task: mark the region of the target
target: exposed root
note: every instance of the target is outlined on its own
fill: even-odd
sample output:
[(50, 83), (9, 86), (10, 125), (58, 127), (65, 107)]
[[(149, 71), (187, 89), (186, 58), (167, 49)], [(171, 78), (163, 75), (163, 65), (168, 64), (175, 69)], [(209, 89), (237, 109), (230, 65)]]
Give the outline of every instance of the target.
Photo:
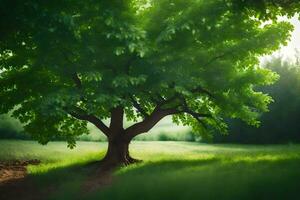
[(136, 159), (129, 156), (124, 163), (125, 166), (132, 165), (130, 164), (138, 163), (142, 162), (142, 160)]

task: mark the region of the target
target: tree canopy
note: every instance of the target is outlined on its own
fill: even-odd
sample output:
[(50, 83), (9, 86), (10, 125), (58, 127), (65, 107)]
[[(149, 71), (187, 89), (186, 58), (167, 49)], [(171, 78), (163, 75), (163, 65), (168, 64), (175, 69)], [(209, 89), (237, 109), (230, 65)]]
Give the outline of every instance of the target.
[[(205, 136), (209, 131), (203, 131), (203, 127), (223, 130), (227, 126), (223, 121), (223, 117), (239, 118), (254, 126), (259, 124), (257, 118), (260, 112), (268, 111), (267, 105), (273, 100), (266, 94), (254, 90), (258, 86), (271, 84), (279, 77), (270, 70), (259, 66), (259, 56), (268, 54), (277, 49), (288, 41), (292, 27), (289, 23), (275, 21), (276, 16), (286, 14), (290, 16), (299, 10), (299, 3), (291, 1), (194, 0), (114, 0), (106, 1), (84, 0), (75, 1), (67, 0), (37, 1), (2, 0), (0, 10), (0, 68), (2, 72), (0, 76), (0, 114), (13, 110), (13, 116), (25, 124), (25, 130), (41, 143), (46, 143), (54, 137), (61, 136), (68, 140), (70, 147), (74, 146), (76, 136), (87, 132), (87, 122), (91, 122), (109, 137), (112, 130), (123, 130), (122, 123), (124, 113), (128, 120), (141, 121), (127, 128), (124, 133), (129, 139), (152, 128), (162, 118), (167, 115), (173, 115), (174, 122), (190, 126)], [(101, 121), (109, 118), (113, 119), (109, 127)], [(263, 20), (274, 20), (270, 24), (264, 25)]]

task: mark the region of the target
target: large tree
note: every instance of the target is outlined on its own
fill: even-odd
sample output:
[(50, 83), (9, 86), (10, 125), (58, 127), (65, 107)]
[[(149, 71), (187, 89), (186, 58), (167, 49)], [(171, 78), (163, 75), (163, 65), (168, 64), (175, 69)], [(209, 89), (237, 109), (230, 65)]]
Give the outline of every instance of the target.
[[(2, 71), (0, 75), (0, 114), (13, 110), (13, 116), (25, 124), (25, 130), (41, 143), (45, 144), (52, 139), (58, 137), (65, 138), (70, 147), (74, 147), (76, 137), (87, 132), (87, 122), (94, 124), (107, 136), (109, 145), (104, 161), (111, 165), (123, 163), (127, 164), (136, 161), (129, 156), (128, 145), (135, 136), (148, 131), (165, 116), (172, 115), (174, 122), (190, 126), (205, 137), (211, 128), (223, 129), (227, 127), (223, 121), (224, 117), (239, 118), (253, 125), (258, 125), (257, 117), (260, 112), (267, 111), (267, 105), (272, 99), (268, 95), (255, 91), (256, 86), (271, 84), (278, 77), (272, 71), (259, 67), (259, 56), (270, 53), (288, 40), (291, 25), (284, 22), (277, 23), (274, 16), (268, 14), (270, 10), (279, 14), (294, 12), (297, 7), (291, 2), (284, 1), (283, 7), (273, 6), (280, 1), (258, 1), (254, 4), (247, 1), (229, 0), (113, 0), (106, 1), (86, 0), (73, 1), (69, 0), (36, 1), (32, 0), (2, 0), (0, 10), (0, 67)], [(125, 129), (123, 125), (124, 118), (136, 123)], [(273, 19), (272, 23), (263, 25), (261, 20)], [(111, 119), (109, 124), (103, 123), (107, 119)]]

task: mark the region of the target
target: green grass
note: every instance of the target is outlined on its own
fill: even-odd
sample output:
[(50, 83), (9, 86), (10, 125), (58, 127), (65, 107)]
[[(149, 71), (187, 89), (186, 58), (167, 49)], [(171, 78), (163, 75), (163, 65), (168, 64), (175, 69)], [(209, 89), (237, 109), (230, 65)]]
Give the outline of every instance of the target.
[(43, 163), (38, 166), (29, 166), (30, 176), (41, 189), (53, 184), (57, 189), (49, 195), (49, 199), (134, 199), (138, 200), (167, 199), (180, 199), (184, 200), (195, 199), (299, 199), (298, 191), (300, 187), (300, 145), (269, 145), (265, 146), (245, 145), (212, 145), (183, 142), (134, 142), (131, 146), (131, 153), (135, 158), (144, 159), (143, 163), (119, 169), (114, 173), (114, 180), (112, 185), (91, 193), (82, 195), (81, 185), (89, 174), (89, 169), (84, 167), (86, 163), (100, 159), (103, 155), (106, 147), (106, 143), (92, 142), (79, 142), (76, 149), (68, 150), (64, 142), (53, 142), (46, 146), (41, 146), (34, 142), (12, 141), (0, 141), (0, 159), (40, 159)]
[(28, 170), (30, 174), (34, 174), (47, 172), (53, 169), (69, 166), (80, 164), (84, 164), (96, 160), (98, 160), (104, 155), (107, 144), (103, 142), (78, 142), (77, 148), (71, 149), (67, 148), (66, 142), (51, 142), (46, 145), (41, 145), (34, 141), (28, 141), (6, 140), (2, 140), (0, 143), (0, 160), (9, 160), (16, 159), (20, 160), (33, 159), (37, 159), (41, 160), (42, 165), (36, 166), (29, 166)]

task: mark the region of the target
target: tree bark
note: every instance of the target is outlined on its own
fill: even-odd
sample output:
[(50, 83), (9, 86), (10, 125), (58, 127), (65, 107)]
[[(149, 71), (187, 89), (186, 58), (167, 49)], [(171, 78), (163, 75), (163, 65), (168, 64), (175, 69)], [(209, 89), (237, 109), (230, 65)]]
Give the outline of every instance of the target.
[(102, 161), (104, 166), (110, 168), (121, 165), (128, 165), (137, 161), (137, 160), (132, 158), (129, 153), (129, 144), (131, 140), (126, 137), (123, 125), (124, 109), (121, 107), (117, 107), (111, 110), (111, 120), (109, 128), (108, 141), (108, 148), (105, 156), (103, 160)]
[(102, 161), (104, 166), (110, 168), (121, 165), (128, 165), (136, 162), (139, 161), (135, 159), (130, 156), (129, 151), (129, 145), (130, 141), (125, 140), (123, 133), (124, 132), (122, 132), (117, 135), (120, 135), (114, 138), (109, 138), (108, 143), (108, 148), (105, 156), (103, 160)]
[(158, 122), (164, 117), (168, 115), (176, 113), (178, 111), (175, 109), (161, 109), (158, 107), (148, 116), (142, 121), (131, 126), (126, 129), (123, 128), (123, 123), (124, 109), (121, 107), (116, 107), (111, 110), (111, 120), (108, 133), (107, 135), (108, 139), (108, 148), (105, 156), (102, 162), (104, 167), (108, 168), (112, 168), (121, 165), (128, 165), (132, 163), (138, 162), (139, 160), (132, 158), (129, 153), (129, 144), (132, 139), (136, 136), (149, 130)]

